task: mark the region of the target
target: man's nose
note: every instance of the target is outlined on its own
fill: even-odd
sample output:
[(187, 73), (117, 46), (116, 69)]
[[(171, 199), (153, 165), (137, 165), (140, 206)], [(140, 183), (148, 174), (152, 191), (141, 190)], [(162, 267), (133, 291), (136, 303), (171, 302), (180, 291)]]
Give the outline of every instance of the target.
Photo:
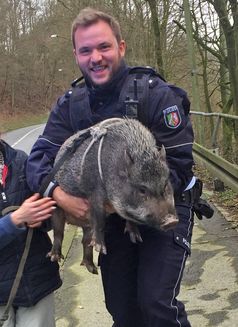
[(97, 63), (101, 61), (102, 60), (102, 56), (100, 52), (101, 51), (99, 51), (96, 49), (92, 51), (91, 56), (91, 62), (93, 63)]
[(97, 63), (101, 61), (102, 60), (102, 56), (100, 52), (101, 51), (99, 51), (95, 49), (92, 53), (91, 56), (91, 62), (93, 63)]

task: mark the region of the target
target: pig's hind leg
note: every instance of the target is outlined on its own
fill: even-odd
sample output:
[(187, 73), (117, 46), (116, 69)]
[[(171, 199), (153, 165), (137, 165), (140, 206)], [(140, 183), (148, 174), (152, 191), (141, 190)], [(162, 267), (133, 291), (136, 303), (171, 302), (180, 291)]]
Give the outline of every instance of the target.
[(104, 230), (105, 226), (106, 214), (104, 209), (103, 202), (100, 198), (97, 197), (91, 201), (90, 215), (92, 226), (92, 239), (90, 245), (94, 247), (97, 252), (100, 252), (104, 254), (107, 254), (107, 252), (104, 239)]
[(81, 263), (81, 265), (85, 265), (88, 271), (94, 274), (98, 274), (98, 272), (96, 266), (94, 265), (93, 258), (93, 248), (91, 245), (91, 238), (92, 240), (91, 231), (91, 227), (89, 226), (85, 227), (82, 227), (83, 231), (82, 246), (83, 244), (83, 259)]
[(47, 254), (47, 257), (50, 257), (51, 261), (59, 261), (64, 258), (62, 254), (62, 244), (64, 235), (65, 217), (64, 211), (59, 208), (57, 208), (54, 212), (51, 218), (52, 227), (53, 231), (53, 243), (51, 251)]

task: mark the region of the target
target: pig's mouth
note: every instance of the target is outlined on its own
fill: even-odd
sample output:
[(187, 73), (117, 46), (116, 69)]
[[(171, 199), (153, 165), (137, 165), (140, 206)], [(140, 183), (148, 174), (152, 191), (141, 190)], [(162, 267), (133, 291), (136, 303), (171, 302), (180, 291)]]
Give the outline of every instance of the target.
[(160, 219), (157, 218), (159, 217), (155, 217), (152, 215), (138, 215), (138, 211), (134, 214), (130, 211), (126, 210), (122, 216), (126, 219), (140, 225), (147, 225), (159, 230), (166, 231), (173, 229), (177, 225), (178, 221), (178, 218), (173, 214), (167, 214), (164, 218)]
[(135, 216), (128, 212), (126, 212), (126, 219), (131, 221), (137, 224), (142, 225), (148, 225), (156, 229), (162, 230), (163, 231), (167, 231), (172, 229), (175, 228), (178, 222), (177, 216), (171, 215), (166, 216), (162, 223), (159, 222), (155, 220), (155, 218), (151, 216), (145, 216), (143, 220), (137, 219), (139, 218)]
[(178, 222), (178, 220), (176, 216), (170, 215), (167, 217), (166, 218), (165, 222), (160, 225), (160, 229), (163, 231), (167, 231), (172, 229), (175, 228)]
[(166, 215), (163, 220), (162, 218), (159, 222), (155, 217), (150, 215), (145, 218), (145, 223), (149, 225), (149, 226), (158, 230), (165, 231), (165, 232), (174, 228), (175, 228), (178, 222), (178, 221), (177, 217), (171, 214)]

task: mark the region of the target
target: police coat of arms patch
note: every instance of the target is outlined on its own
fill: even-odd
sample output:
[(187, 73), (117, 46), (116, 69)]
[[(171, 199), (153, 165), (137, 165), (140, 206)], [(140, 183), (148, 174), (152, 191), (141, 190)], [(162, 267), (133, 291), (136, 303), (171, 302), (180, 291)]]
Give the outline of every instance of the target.
[(169, 128), (176, 128), (180, 125), (181, 121), (181, 118), (177, 105), (176, 105), (169, 107), (163, 110), (164, 115), (164, 119), (166, 124)]

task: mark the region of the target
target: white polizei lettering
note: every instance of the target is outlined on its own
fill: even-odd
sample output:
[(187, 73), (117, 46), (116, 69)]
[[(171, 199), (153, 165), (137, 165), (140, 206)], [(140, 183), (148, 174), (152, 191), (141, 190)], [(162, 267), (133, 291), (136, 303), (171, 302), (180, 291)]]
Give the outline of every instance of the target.
[(182, 240), (185, 245), (189, 248), (190, 248), (190, 244), (184, 237), (183, 240)]

